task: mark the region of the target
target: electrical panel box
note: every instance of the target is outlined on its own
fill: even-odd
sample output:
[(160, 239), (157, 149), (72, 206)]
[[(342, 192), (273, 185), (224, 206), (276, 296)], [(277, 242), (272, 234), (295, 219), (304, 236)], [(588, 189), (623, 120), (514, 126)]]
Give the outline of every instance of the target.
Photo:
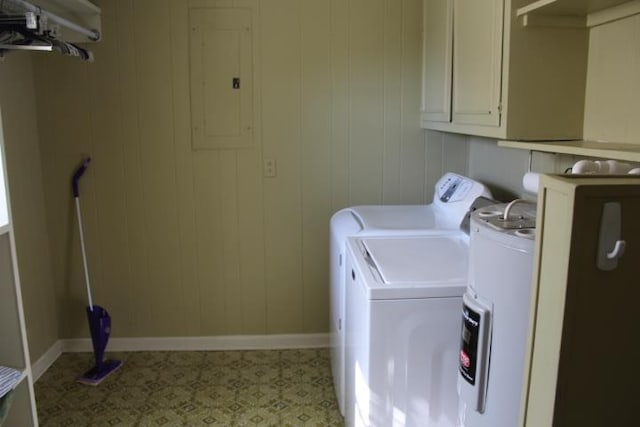
[(247, 148), (253, 146), (253, 78), (252, 15), (250, 9), (236, 8), (195, 8), (190, 10), (190, 73), (192, 144), (193, 150), (208, 149), (226, 149)]

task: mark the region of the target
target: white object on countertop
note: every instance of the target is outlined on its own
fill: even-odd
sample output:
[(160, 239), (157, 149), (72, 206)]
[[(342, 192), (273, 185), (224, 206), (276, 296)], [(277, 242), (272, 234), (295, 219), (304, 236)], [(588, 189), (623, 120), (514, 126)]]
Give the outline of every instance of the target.
[(594, 161), (586, 160), (580, 160), (573, 165), (571, 169), (572, 174), (591, 174), (596, 173), (597, 167)]
[(530, 193), (536, 194), (538, 193), (540, 174), (532, 172), (528, 172), (524, 174), (522, 182), (524, 190)]
[[(626, 174), (633, 170), (633, 166), (628, 163), (616, 161), (617, 160), (599, 160), (595, 161), (587, 160), (581, 160), (576, 162), (572, 168), (572, 174)], [(640, 172), (633, 172), (636, 173), (640, 173)]]

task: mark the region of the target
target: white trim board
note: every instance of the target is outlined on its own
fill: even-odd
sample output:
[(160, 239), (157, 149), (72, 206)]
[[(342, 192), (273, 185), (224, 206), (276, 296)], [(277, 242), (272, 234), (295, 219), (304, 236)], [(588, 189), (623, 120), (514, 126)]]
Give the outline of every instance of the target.
[[(233, 350), (266, 350), (329, 347), (329, 333), (318, 334), (265, 335), (212, 336), (196, 337), (151, 337), (129, 338), (110, 338), (107, 350), (111, 352), (118, 351), (210, 351)], [(63, 352), (83, 352), (92, 351), (91, 339), (63, 339)]]
[[(317, 334), (250, 335), (226, 336), (185, 337), (151, 337), (129, 338), (110, 338), (107, 348), (108, 352), (120, 351), (124, 352), (131, 351), (202, 351), (247, 350), (268, 350), (314, 348), (330, 347), (329, 333), (320, 333)], [(41, 377), (63, 352), (89, 352), (93, 351), (90, 337), (81, 339), (61, 339), (54, 343), (32, 366), (34, 382)]]
[(33, 380), (34, 383), (42, 376), (57, 359), (62, 353), (63, 345), (62, 341), (58, 340), (35, 362), (31, 365)]

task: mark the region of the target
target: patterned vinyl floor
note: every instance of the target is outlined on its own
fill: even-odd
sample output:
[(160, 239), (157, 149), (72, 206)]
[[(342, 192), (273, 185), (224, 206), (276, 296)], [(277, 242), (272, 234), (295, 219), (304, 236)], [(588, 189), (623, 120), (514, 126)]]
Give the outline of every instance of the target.
[(108, 357), (125, 361), (121, 368), (96, 387), (75, 383), (75, 378), (91, 366), (91, 353), (64, 353), (35, 384), (39, 418), (41, 426), (324, 426), (343, 426), (343, 420), (340, 416), (333, 388), (328, 349), (306, 349), (301, 350), (188, 352), (147, 352), (113, 353)]

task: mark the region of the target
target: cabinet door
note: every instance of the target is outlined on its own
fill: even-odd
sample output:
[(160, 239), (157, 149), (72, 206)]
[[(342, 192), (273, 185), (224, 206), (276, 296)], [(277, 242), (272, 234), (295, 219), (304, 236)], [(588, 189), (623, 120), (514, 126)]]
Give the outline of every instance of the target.
[[(637, 318), (640, 289), (637, 282), (640, 271), (640, 178), (547, 177), (541, 179), (538, 206), (537, 256), (534, 268), (534, 294), (529, 335), (528, 383), (525, 387), (524, 426), (625, 426), (638, 425), (637, 386), (640, 376), (637, 369)], [(610, 232), (620, 231), (616, 238), (626, 242), (626, 247), (613, 270), (601, 270), (597, 264), (599, 250), (612, 251), (614, 244), (599, 248), (601, 226), (614, 222), (620, 227), (610, 227)], [(619, 204), (619, 212), (605, 221), (603, 217), (606, 203)]]
[(470, 1), (464, 0), (455, 0), (454, 4), (453, 89), (453, 123), (460, 124), (495, 126), (500, 126), (501, 72), (502, 68), (503, 0)]
[(451, 122), (451, 80), (453, 20), (453, 3), (449, 0), (423, 0), (423, 67), (422, 120), (432, 121)]

